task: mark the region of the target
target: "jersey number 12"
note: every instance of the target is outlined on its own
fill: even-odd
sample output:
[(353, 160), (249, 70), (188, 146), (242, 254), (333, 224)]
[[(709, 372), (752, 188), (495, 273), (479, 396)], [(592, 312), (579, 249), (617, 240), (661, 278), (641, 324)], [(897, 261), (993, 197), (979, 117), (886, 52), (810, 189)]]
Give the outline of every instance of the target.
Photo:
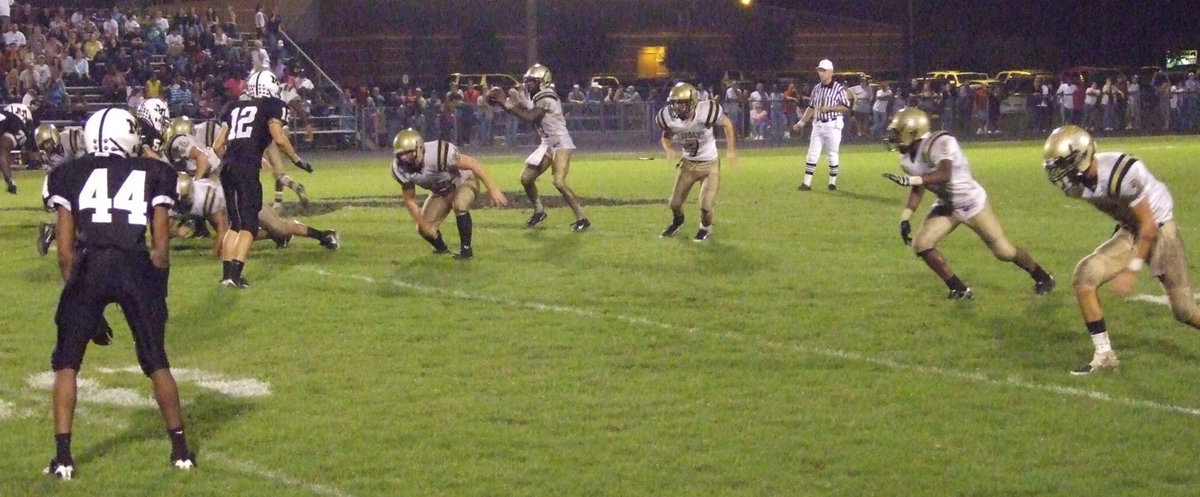
[(248, 138), (252, 137), (253, 125), (257, 111), (257, 107), (251, 106), (232, 110), (230, 116), (231, 124), (227, 139), (230, 140)]
[(128, 223), (132, 225), (147, 225), (145, 193), (146, 171), (132, 170), (113, 197), (108, 196), (108, 169), (94, 169), (81, 190), (79, 197), (79, 210), (94, 209), (91, 220), (94, 223), (112, 223), (112, 216), (109, 210), (114, 209), (128, 211)]

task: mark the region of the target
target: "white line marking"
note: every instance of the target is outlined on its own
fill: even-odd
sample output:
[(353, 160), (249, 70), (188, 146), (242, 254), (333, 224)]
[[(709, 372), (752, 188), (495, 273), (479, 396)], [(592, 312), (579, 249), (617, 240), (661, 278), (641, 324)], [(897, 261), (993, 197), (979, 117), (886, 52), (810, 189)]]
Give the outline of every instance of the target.
[[(93, 403), (131, 407), (156, 407), (157, 405), (154, 399), (131, 389), (119, 387), (106, 387), (91, 379), (78, 377), (77, 382), (78, 390), (77, 395), (80, 403)], [(28, 386), (35, 389), (48, 391), (53, 389), (55, 373), (49, 371), (29, 375), (26, 381)]]
[(259, 466), (251, 462), (229, 458), (220, 453), (209, 451), (200, 452), (201, 462), (208, 460), (217, 462), (237, 472), (250, 476), (262, 478), (307, 491), (314, 494), (329, 497), (354, 497), (354, 495), (330, 486), (308, 482), (295, 478), (281, 472)]
[(13, 417), (16, 417), (17, 414), (15, 405), (0, 399), (0, 420), (2, 420)]
[[(1013, 376), (1003, 379), (995, 378), (979, 373), (970, 373), (935, 367), (906, 364), (888, 359), (867, 356), (854, 352), (782, 343), (725, 332), (709, 333), (694, 327), (685, 327), (641, 317), (594, 311), (566, 306), (526, 302), (496, 297), (472, 294), (460, 291), (426, 286), (395, 279), (383, 281), (393, 286), (429, 294), (447, 295), (462, 299), (489, 302), (511, 307), (522, 307), (540, 311), (575, 315), (590, 318), (602, 318), (693, 334), (701, 332), (737, 341), (749, 342), (778, 349), (788, 349), (814, 355), (881, 366), (900, 371), (909, 371), (998, 386), (1014, 387), (1135, 407), (1177, 413), (1200, 418), (1200, 408), (1111, 395), (1103, 392), (1061, 385), (1035, 383)], [(372, 283), (380, 283), (375, 278), (359, 275), (344, 275), (324, 270), (305, 268), (322, 276), (346, 278)]]
[[(232, 378), (219, 374), (199, 369), (183, 368), (172, 368), (171, 371), (174, 378), (179, 382), (190, 382), (207, 389), (212, 390), (231, 397), (263, 397), (271, 395), (270, 384), (251, 378)], [(123, 373), (143, 374), (139, 366), (130, 366), (122, 368), (97, 368), (99, 372), (104, 374)]]
[[(1146, 302), (1163, 305), (1169, 305), (1169, 301), (1167, 295), (1158, 295), (1138, 294), (1127, 298), (1127, 300)], [(1200, 298), (1200, 294), (1194, 294), (1193, 299)]]

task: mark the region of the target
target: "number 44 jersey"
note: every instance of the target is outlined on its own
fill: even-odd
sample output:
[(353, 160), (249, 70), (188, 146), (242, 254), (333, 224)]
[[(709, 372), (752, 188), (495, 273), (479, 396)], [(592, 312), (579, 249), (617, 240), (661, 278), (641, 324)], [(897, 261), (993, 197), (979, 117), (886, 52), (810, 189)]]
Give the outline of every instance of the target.
[(49, 173), (47, 206), (53, 210), (61, 206), (70, 210), (75, 220), (77, 237), (77, 247), (99, 249), (146, 250), (145, 235), (154, 207), (161, 205), (171, 208), (177, 200), (176, 185), (177, 174), (165, 162), (150, 159), (109, 156), (86, 156), (63, 164)]
[(243, 101), (234, 101), (227, 105), (221, 115), (221, 123), (229, 127), (226, 138), (226, 151), (223, 161), (228, 167), (250, 167), (257, 170), (260, 166), (263, 153), (272, 140), (269, 129), (269, 122), (273, 119), (284, 121), (284, 102), (277, 98), (263, 98)]

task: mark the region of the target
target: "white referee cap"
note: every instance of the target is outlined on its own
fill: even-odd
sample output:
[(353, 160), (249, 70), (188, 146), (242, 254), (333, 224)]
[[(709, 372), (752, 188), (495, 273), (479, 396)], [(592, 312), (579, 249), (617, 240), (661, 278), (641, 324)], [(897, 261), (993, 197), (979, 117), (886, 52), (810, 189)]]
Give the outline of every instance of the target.
[(834, 69), (833, 64), (829, 59), (824, 59), (819, 62), (817, 69), (832, 71)]

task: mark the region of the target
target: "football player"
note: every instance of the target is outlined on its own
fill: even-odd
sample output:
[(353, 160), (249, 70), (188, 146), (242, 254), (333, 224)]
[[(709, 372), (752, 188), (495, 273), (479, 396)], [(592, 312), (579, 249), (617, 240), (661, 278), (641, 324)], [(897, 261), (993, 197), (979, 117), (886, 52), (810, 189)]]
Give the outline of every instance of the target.
[(8, 104), (0, 112), (0, 171), (7, 185), (7, 191), (11, 194), (17, 194), (17, 187), (12, 178), (11, 168), (12, 152), (19, 150), (23, 147), (28, 147), (33, 150), (32, 144), (28, 139), (32, 128), (36, 126), (29, 108), (22, 104)]
[(138, 156), (155, 159), (164, 159), (160, 153), (164, 136), (171, 121), (167, 104), (162, 99), (152, 98), (143, 101), (135, 111), (141, 135), (141, 148)]
[[(936, 245), (962, 223), (971, 228), (986, 244), (997, 259), (1013, 263), (1030, 274), (1034, 281), (1034, 293), (1041, 295), (1049, 293), (1055, 286), (1055, 280), (1039, 266), (1026, 251), (1013, 245), (1006, 237), (984, 189), (972, 176), (967, 159), (955, 137), (943, 131), (931, 132), (929, 119), (925, 112), (915, 107), (909, 107), (896, 114), (887, 129), (889, 149), (893, 147), (900, 153), (900, 163), (904, 176), (885, 172), (883, 176), (901, 186), (910, 187), (900, 221), (900, 235), (904, 243), (912, 246), (913, 250), (947, 285), (949, 299), (971, 299), (973, 291), (955, 274)], [(915, 237), (911, 237), (910, 218), (928, 189), (938, 198), (917, 230)]]
[[(472, 239), (473, 223), (469, 208), (479, 191), (480, 181), (486, 187), (492, 205), (503, 206), (508, 204), (505, 195), (492, 181), (482, 164), (477, 160), (459, 152), (455, 145), (444, 141), (424, 141), (420, 133), (410, 128), (398, 132), (393, 141), (394, 159), (391, 169), (392, 175), (401, 185), (404, 204), (417, 225), (419, 234), (433, 246), (435, 253), (442, 254), (450, 252), (438, 228), (452, 209), (455, 213), (460, 239), (460, 252), (453, 256), (459, 259), (473, 258)], [(417, 185), (430, 191), (423, 205), (418, 207), (415, 190)]]
[(259, 177), (264, 151), (273, 141), (294, 165), (307, 169), (311, 167), (298, 156), (283, 128), (284, 111), (282, 101), (278, 99), (279, 91), (278, 81), (272, 72), (263, 71), (251, 75), (247, 83), (251, 100), (230, 102), (221, 113), (222, 124), (212, 149), (222, 158), (220, 182), (225, 192), (231, 229), (223, 238), (222, 258), (223, 268), (222, 285), (240, 289), (248, 288), (249, 284), (242, 273), (259, 226), (258, 215), (262, 207), (262, 187)]
[[(309, 199), (304, 185), (292, 179), (285, 171), (284, 166), (283, 155), (275, 144), (270, 144), (264, 153), (270, 170), (275, 178), (275, 189), (273, 207), (277, 209), (282, 209), (283, 191), (285, 187), (294, 191), (298, 197), (302, 207), (307, 208), (309, 204)], [(298, 113), (302, 125), (307, 126), (310, 133), (312, 128), (308, 124), (307, 116), (299, 102), (299, 96), (295, 89), (289, 85), (281, 84), (279, 92), (273, 97), (279, 99), (283, 104), (284, 115), (282, 122), (284, 131), (288, 133), (292, 113)], [(306, 163), (301, 163), (296, 166), (309, 173), (313, 172), (310, 166)]]
[(552, 75), (548, 68), (540, 64), (535, 64), (528, 69), (523, 78), (524, 93), (511, 89), (507, 99), (499, 99), (497, 95), (490, 95), (489, 99), (495, 105), (502, 105), (506, 112), (535, 125), (541, 138), (541, 144), (526, 160), (526, 166), (521, 177), (521, 182), (535, 211), (525, 225), (531, 229), (547, 217), (535, 180), (549, 168), (552, 172), (554, 185), (574, 212), (576, 220), (572, 227), (573, 231), (580, 232), (589, 228), (591, 224), (585, 214), (578, 198), (566, 182), (571, 156), (575, 148), (567, 127), (560, 100), (552, 85)]
[[(64, 127), (60, 132), (54, 124), (39, 124), (35, 129), (34, 136), (34, 143), (51, 170), (66, 162), (80, 157), (85, 154), (85, 148), (83, 128), (75, 126)], [(40, 255), (45, 255), (57, 235), (54, 221), (40, 223), (37, 242), (37, 250)], [(48, 199), (48, 183), (49, 173), (43, 181), (43, 206)]]
[(1104, 369), (1118, 370), (1120, 364), (1112, 348), (1097, 292), (1097, 288), (1111, 281), (1114, 294), (1123, 295), (1131, 292), (1143, 267), (1160, 282), (1166, 293), (1174, 319), (1200, 330), (1200, 313), (1194, 300), (1193, 289), (1185, 248), (1173, 215), (1173, 199), (1165, 184), (1155, 178), (1141, 160), (1131, 155), (1118, 152), (1095, 153), (1095, 143), (1089, 133), (1078, 126), (1067, 125), (1053, 131), (1045, 142), (1043, 166), (1051, 182), (1063, 190), (1067, 196), (1084, 200), (1116, 221), (1118, 227), (1111, 237), (1076, 265), (1072, 282), (1079, 307), (1094, 346), (1094, 355), (1090, 362), (1071, 372), (1080, 376)]
[[(56, 452), (44, 472), (65, 481), (74, 478), (75, 463), (70, 450), (77, 392), (77, 377), (88, 345), (108, 303), (120, 304), (132, 332), (139, 366), (150, 382), (171, 443), (170, 463), (174, 469), (188, 470), (195, 466), (194, 457), (186, 441), (178, 391), (164, 346), (168, 310), (166, 301), (169, 270), (168, 209), (176, 200), (174, 171), (160, 161), (136, 158), (140, 143), (135, 116), (122, 109), (104, 109), (93, 114), (84, 126), (89, 155), (62, 165), (49, 173), (49, 203), (55, 207), (58, 220), (58, 257), (64, 285), (55, 317), (57, 340), (50, 360), (54, 374), (53, 411)], [(150, 228), (150, 244), (147, 248), (147, 228)]]
[(192, 225), (192, 232), (207, 230), (206, 221), (211, 223), (217, 231), (212, 254), (220, 255), (221, 241), (229, 228), (229, 222), (225, 210), (225, 199), (218, 179), (221, 161), (210, 147), (198, 145), (194, 137), (194, 127), (191, 121), (185, 118), (175, 118), (168, 127), (162, 145), (161, 154), (181, 175), (179, 192), (180, 200), (175, 211), (180, 222), (175, 226), (177, 235), (183, 235), (179, 231), (185, 223)]
[(672, 141), (680, 141), (683, 158), (675, 165), (678, 170), (669, 204), (673, 217), (671, 224), (660, 235), (664, 237), (673, 236), (683, 225), (685, 217), (682, 207), (691, 189), (696, 182), (701, 182), (700, 204), (701, 210), (701, 224), (693, 240), (699, 242), (708, 239), (712, 231), (713, 209), (719, 186), (720, 162), (713, 127), (722, 126), (726, 139), (726, 157), (736, 168), (737, 158), (733, 124), (725, 115), (719, 103), (709, 100), (700, 100), (698, 90), (692, 85), (681, 81), (671, 89), (666, 106), (659, 111), (656, 121), (662, 132), (660, 141), (669, 163), (675, 162), (676, 156)]

